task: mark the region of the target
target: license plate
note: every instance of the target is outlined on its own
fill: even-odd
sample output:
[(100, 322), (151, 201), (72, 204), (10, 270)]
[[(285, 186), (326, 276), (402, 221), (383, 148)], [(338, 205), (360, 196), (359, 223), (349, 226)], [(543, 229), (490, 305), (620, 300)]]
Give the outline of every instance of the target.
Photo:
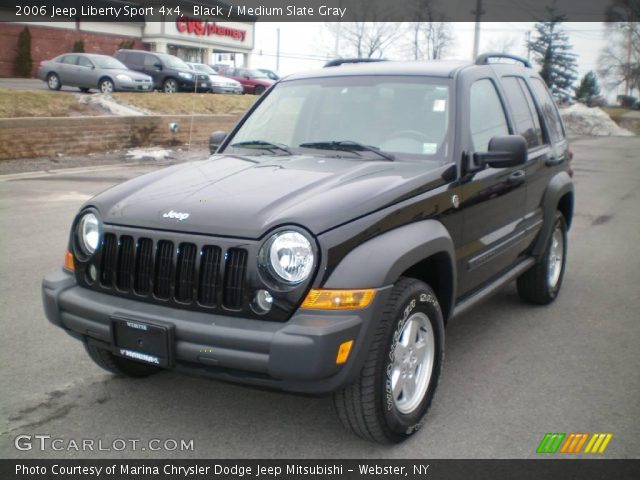
[(111, 321), (113, 344), (113, 353), (119, 356), (133, 360), (166, 368), (172, 366), (173, 360), (173, 325), (169, 325), (158, 322), (151, 322), (146, 319), (142, 321), (131, 318), (112, 317)]

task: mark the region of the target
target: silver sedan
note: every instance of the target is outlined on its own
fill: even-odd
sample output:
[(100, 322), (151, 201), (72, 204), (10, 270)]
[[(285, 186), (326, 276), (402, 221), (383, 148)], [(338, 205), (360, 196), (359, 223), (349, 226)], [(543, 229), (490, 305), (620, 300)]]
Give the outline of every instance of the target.
[(106, 55), (77, 53), (70, 53), (61, 55), (51, 60), (42, 62), (38, 68), (37, 77), (46, 82), (50, 90), (59, 90), (62, 85), (79, 87), (81, 91), (88, 92), (92, 89), (97, 89), (101, 92), (107, 94), (116, 91), (153, 91), (153, 83), (150, 76), (129, 69), (117, 59)]

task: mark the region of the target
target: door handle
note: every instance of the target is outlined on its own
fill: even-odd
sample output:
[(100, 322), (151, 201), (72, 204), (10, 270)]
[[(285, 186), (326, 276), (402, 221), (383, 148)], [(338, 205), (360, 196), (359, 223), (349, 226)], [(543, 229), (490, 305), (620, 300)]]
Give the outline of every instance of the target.
[(509, 179), (513, 181), (520, 180), (524, 178), (525, 176), (525, 171), (523, 170), (517, 170), (510, 174)]

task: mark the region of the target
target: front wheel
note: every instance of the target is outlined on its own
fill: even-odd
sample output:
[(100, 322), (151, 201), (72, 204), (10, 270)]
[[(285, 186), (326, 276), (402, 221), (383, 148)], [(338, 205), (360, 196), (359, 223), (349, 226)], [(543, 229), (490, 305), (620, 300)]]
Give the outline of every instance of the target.
[(254, 88), (254, 94), (256, 95), (260, 95), (265, 92), (265, 87), (260, 85), (259, 85)]
[(442, 313), (435, 293), (426, 283), (410, 278), (401, 278), (394, 286), (387, 304), (383, 310), (364, 365), (359, 376), (354, 383), (334, 393), (334, 403), (339, 417), (344, 426), (362, 438), (382, 443), (399, 443), (413, 435), (422, 425), (436, 390), (444, 355), (444, 325)]
[(171, 78), (164, 80), (163, 87), (164, 94), (165, 93), (173, 93), (177, 92), (178, 88), (178, 84), (176, 80)]
[(561, 287), (565, 271), (567, 248), (567, 227), (565, 219), (561, 212), (557, 211), (554, 218), (554, 224), (552, 232), (543, 256), (539, 261), (517, 279), (517, 287), (519, 295), (525, 302), (541, 305), (545, 305), (554, 301), (558, 294)]
[(101, 93), (106, 94), (110, 94), (114, 92), (115, 88), (113, 82), (109, 79), (104, 79), (100, 81), (99, 86)]

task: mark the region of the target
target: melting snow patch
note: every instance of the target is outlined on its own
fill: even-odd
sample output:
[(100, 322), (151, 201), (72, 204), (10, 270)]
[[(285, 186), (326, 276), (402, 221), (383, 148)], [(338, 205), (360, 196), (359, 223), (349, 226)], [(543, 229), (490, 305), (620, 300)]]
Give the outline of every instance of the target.
[(561, 114), (568, 134), (575, 135), (606, 136), (634, 136), (633, 133), (617, 125), (606, 112), (597, 107), (591, 108), (579, 103), (577, 103), (569, 107), (560, 109)]
[(135, 160), (154, 160), (158, 161), (170, 158), (172, 158), (172, 150), (165, 149), (154, 147), (150, 148), (142, 148), (132, 149), (128, 151), (126, 155), (128, 159)]
[(77, 95), (79, 102), (100, 107), (105, 110), (114, 115), (125, 116), (142, 116), (148, 113), (130, 106), (123, 105), (115, 101), (110, 95), (104, 94), (94, 94), (92, 95)]

